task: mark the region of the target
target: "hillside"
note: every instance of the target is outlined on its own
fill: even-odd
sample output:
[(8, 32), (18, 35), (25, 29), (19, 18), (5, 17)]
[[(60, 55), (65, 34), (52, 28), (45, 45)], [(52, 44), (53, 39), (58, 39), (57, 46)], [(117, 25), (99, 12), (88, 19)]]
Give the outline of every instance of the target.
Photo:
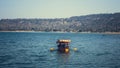
[(65, 32), (63, 31), (72, 32), (70, 31), (75, 32), (120, 32), (120, 13), (116, 13), (112, 14), (96, 14), (81, 16), (75, 16), (68, 18), (64, 18), (48, 19), (1, 19), (0, 22), (0, 31), (60, 31)]

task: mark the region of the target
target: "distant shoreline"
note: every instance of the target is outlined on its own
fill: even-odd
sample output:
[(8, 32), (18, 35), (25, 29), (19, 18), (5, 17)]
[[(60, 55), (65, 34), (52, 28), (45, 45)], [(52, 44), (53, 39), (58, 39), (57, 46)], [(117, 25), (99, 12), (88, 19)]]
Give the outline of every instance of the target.
[[(90, 33), (103, 34), (120, 34), (120, 32), (68, 32), (56, 31), (50, 31), (48, 32), (55, 33)], [(45, 32), (48, 33), (46, 31), (0, 31), (1, 32)]]

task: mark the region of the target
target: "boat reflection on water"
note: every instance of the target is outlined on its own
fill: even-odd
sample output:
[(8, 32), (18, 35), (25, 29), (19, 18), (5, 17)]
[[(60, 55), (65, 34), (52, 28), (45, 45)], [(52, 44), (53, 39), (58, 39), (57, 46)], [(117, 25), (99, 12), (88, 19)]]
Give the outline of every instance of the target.
[(70, 53), (65, 53), (57, 52), (56, 57), (57, 61), (59, 64), (60, 65), (64, 65), (68, 63), (69, 63), (69, 59)]

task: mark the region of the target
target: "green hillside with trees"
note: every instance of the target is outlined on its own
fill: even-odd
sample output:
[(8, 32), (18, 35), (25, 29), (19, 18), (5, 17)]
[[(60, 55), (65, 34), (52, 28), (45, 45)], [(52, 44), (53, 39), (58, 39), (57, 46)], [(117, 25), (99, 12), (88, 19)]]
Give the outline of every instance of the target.
[(120, 32), (120, 13), (115, 13), (113, 14), (96, 14), (81, 16), (75, 16), (68, 18), (64, 18), (48, 19), (21, 19), (23, 18), (19, 19), (21, 18), (17, 19), (1, 19), (0, 22), (0, 31), (47, 31), (45, 32), (54, 31), (69, 32)]

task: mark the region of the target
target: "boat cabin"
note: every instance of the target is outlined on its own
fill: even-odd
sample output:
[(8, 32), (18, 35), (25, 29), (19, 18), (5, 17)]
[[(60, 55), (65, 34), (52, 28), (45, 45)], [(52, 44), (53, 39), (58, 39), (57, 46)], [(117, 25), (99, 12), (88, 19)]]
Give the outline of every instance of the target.
[(70, 40), (57, 40), (56, 44), (57, 43), (58, 50), (59, 52), (63, 52), (68, 53), (69, 51), (69, 43), (72, 41)]

